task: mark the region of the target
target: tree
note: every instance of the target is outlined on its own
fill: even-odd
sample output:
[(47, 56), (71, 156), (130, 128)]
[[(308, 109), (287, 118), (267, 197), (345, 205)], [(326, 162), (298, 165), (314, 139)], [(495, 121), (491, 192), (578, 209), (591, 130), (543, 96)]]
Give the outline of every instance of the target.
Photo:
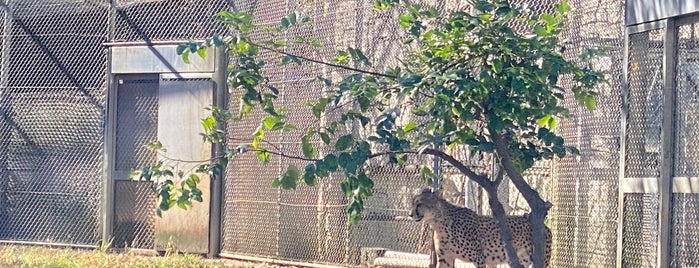
[[(431, 155), (443, 159), (479, 185), (488, 193), (490, 206), (498, 222), (512, 267), (521, 267), (511, 244), (511, 231), (504, 222), (505, 213), (497, 195), (497, 189), (506, 174), (531, 207), (530, 219), (533, 227), (535, 267), (543, 267), (545, 219), (551, 206), (521, 175), (537, 161), (579, 153), (576, 148), (564, 145), (564, 139), (553, 131), (558, 121), (570, 114), (560, 103), (569, 91), (588, 110), (595, 109), (595, 87), (604, 80), (602, 74), (591, 69), (590, 59), (603, 53), (600, 49), (589, 49), (574, 60), (563, 58), (564, 47), (559, 37), (569, 5), (562, 1), (554, 14), (534, 14), (505, 0), (478, 0), (471, 3), (475, 12), (456, 11), (442, 12), (433, 7), (418, 6), (407, 1), (377, 0), (374, 6), (378, 13), (397, 6), (404, 12), (397, 18), (406, 31), (405, 46), (409, 51), (398, 66), (389, 66), (378, 72), (369, 69), (373, 62), (358, 48), (341, 49), (334, 60), (319, 60), (286, 52), (287, 42), (274, 38), (289, 29), (313, 21), (297, 11), (282, 18), (278, 27), (254, 25), (251, 14), (223, 11), (216, 15), (236, 34), (229, 36), (216, 36), (204, 42), (192, 42), (177, 49), (186, 62), (191, 54), (204, 55), (210, 46), (226, 46), (233, 60), (229, 77), (229, 89), (241, 98), (239, 117), (233, 117), (229, 111), (213, 107), (211, 116), (203, 120), (205, 141), (225, 144), (229, 139), (223, 127), (227, 121), (247, 115), (254, 109), (261, 109), (266, 115), (246, 145), (227, 149), (212, 162), (204, 161), (194, 173), (177, 175), (162, 161), (133, 173), (134, 178), (150, 180), (161, 176), (158, 192), (161, 203), (157, 213), (175, 206), (188, 207), (192, 200), (201, 200), (201, 192), (196, 188), (199, 178), (195, 173), (204, 171), (216, 177), (231, 158), (240, 153), (254, 152), (264, 163), (272, 157), (288, 157), (308, 161), (305, 167), (290, 166), (272, 182), (273, 186), (287, 189), (296, 188), (300, 181), (309, 186), (337, 171), (343, 174), (342, 190), (351, 201), (346, 208), (350, 223), (360, 219), (364, 199), (371, 196), (374, 184), (364, 166), (372, 158), (383, 157), (399, 166), (414, 155)], [(284, 108), (275, 106), (279, 90), (268, 83), (269, 79), (261, 69), (266, 63), (258, 59), (260, 50), (272, 51), (279, 56), (279, 64), (319, 64), (351, 72), (337, 81), (318, 75), (318, 81), (328, 89), (327, 96), (308, 102), (309, 112), (319, 119), (332, 112), (339, 115), (335, 121), (325, 118), (328, 124), (308, 128), (301, 140), (303, 152), (285, 152), (267, 144), (265, 132), (290, 130), (296, 127), (287, 122)], [(471, 151), (494, 155), (500, 171), (492, 175), (478, 173), (448, 153), (446, 148), (466, 145)], [(337, 127), (349, 124), (363, 128), (369, 135), (339, 132)], [(312, 142), (316, 138), (336, 150), (321, 156)], [(317, 41), (296, 37), (293, 42), (311, 47), (322, 46)], [(268, 34), (268, 39), (253, 39), (252, 30), (262, 30)], [(430, 176), (430, 167), (423, 167), (421, 174)], [(514, 24), (527, 26), (525, 30), (514, 30)], [(568, 79), (567, 88), (559, 81), (564, 77)], [(152, 149), (162, 149), (162, 145), (154, 142)], [(172, 180), (180, 178), (180, 187)], [(409, 114), (410, 121), (400, 119)]]

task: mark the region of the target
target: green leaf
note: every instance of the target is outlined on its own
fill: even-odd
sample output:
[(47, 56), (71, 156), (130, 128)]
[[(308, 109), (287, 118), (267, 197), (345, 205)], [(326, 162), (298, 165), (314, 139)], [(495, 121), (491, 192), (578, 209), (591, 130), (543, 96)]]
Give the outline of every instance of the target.
[(424, 166), (420, 169), (419, 174), (420, 178), (421, 178), (426, 181), (429, 186), (432, 186), (434, 182), (433, 180), (436, 176), (429, 167), (425, 166)]
[(288, 15), (289, 21), (289, 22), (291, 25), (295, 25), (297, 22), (297, 13), (295, 12), (293, 12)]
[(590, 111), (592, 111), (596, 109), (596, 104), (597, 106), (596, 100), (594, 96), (588, 96), (585, 100), (584, 106)]
[(556, 7), (556, 9), (559, 14), (564, 14), (571, 10), (570, 6), (567, 1), (561, 1)]
[(190, 47), (189, 46), (188, 44), (181, 44), (179, 45), (178, 45), (176, 49), (176, 53), (179, 55), (182, 55), (185, 51), (186, 50)]
[(324, 111), (325, 111), (328, 101), (328, 99), (326, 98), (321, 98), (312, 108), (312, 112), (315, 117), (319, 119)]
[(327, 86), (331, 86), (332, 84), (332, 80), (326, 78), (321, 76), (317, 76), (317, 80), (323, 82), (324, 85)]
[(327, 145), (329, 145), (330, 141), (330, 137), (329, 137), (328, 133), (323, 132), (319, 132), (319, 135), (322, 141)]
[(553, 117), (551, 117), (548, 122), (548, 128), (552, 130), (554, 130), (557, 125), (557, 119)]
[(373, 5), (373, 9), (377, 11), (383, 11), (395, 6), (399, 3), (399, 0), (376, 0)]
[(189, 57), (190, 51), (188, 50), (186, 50), (182, 52), (181, 57), (184, 63), (189, 64), (190, 62)]
[(201, 47), (197, 50), (197, 54), (201, 57), (200, 58), (204, 59), (206, 58), (207, 48), (209, 47), (203, 46)]
[(324, 164), (327, 169), (331, 172), (333, 172), (337, 170), (339, 166), (339, 164), (338, 157), (333, 154), (328, 154), (324, 159)]
[[(285, 173), (279, 178), (279, 185), (284, 189), (296, 189), (297, 183), (300, 178), (300, 173), (299, 168), (293, 165), (290, 165), (287, 169)], [(274, 181), (273, 184), (274, 186)]]
[(555, 19), (551, 14), (545, 13), (541, 15), (541, 19), (548, 25), (555, 25), (556, 23)]
[(272, 187), (277, 188), (279, 188), (281, 186), (281, 182), (279, 177), (278, 177), (274, 179), (272, 183)]
[(415, 16), (414, 18), (412, 14), (407, 14), (401, 14), (399, 17), (400, 25), (406, 28), (410, 27), (412, 23), (413, 23), (416, 21)]
[(494, 59), (492, 63), (492, 68), (493, 72), (498, 73), (500, 73), (503, 69), (503, 62), (499, 59)]
[(353, 145), (354, 139), (352, 135), (350, 134), (342, 136), (336, 141), (335, 148), (335, 149), (339, 151), (343, 151), (347, 149)]
[(415, 122), (413, 122), (411, 121), (403, 127), (403, 131), (407, 133), (411, 131), (417, 127), (419, 125)]
[(150, 151), (153, 152), (161, 150), (163, 150), (163, 146), (161, 142), (159, 141), (155, 141), (151, 142), (144, 146)]
[(190, 175), (185, 182), (186, 185), (191, 188), (195, 188), (197, 185), (198, 181), (193, 178), (192, 175)]
[(365, 172), (362, 172), (358, 174), (357, 178), (360, 186), (364, 188), (371, 189), (373, 188), (374, 184), (374, 182), (367, 176)]
[(271, 154), (267, 151), (257, 151), (256, 153), (258, 157), (258, 160), (262, 163), (268, 163), (271, 158)]
[(283, 121), (284, 117), (280, 115), (276, 116), (271, 115), (267, 117), (263, 120), (263, 124), (266, 129), (271, 131), (275, 131), (279, 130), (283, 128), (285, 124)]
[(283, 65), (293, 62), (299, 65), (303, 64), (302, 63), (301, 61), (298, 57), (291, 55), (284, 55), (280, 60), (280, 64)]
[(421, 82), (423, 78), (421, 75), (417, 74), (410, 74), (406, 76), (405, 76), (400, 79), (399, 84), (403, 87), (407, 87), (405, 88), (416, 86), (414, 85)]
[(288, 17), (283, 17), (281, 20), (281, 26), (284, 28), (288, 28), (291, 24), (291, 23)]
[(315, 149), (310, 141), (311, 136), (315, 134), (315, 129), (314, 131), (311, 127), (306, 135), (303, 136), (301, 140), (302, 140), (302, 147), (303, 155), (307, 158), (315, 158), (317, 153)]
[(304, 183), (308, 186), (313, 186), (317, 183), (315, 172), (316, 174), (316, 168), (315, 164), (310, 164), (305, 167), (303, 178)]
[(537, 120), (537, 125), (540, 127), (548, 126), (549, 122), (551, 118), (551, 115), (547, 115)]

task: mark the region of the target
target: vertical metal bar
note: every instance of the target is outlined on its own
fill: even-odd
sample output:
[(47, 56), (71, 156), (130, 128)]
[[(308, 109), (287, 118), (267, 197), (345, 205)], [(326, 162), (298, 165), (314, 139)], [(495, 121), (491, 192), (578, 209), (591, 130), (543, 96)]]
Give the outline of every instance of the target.
[[(116, 109), (117, 105), (116, 83), (114, 83), (115, 76), (111, 72), (112, 53), (110, 48), (107, 49), (106, 90), (106, 116), (103, 163), (103, 174), (102, 178), (103, 182), (102, 201), (102, 213), (101, 217), (102, 221), (102, 244), (107, 245), (110, 243), (113, 236), (114, 204), (114, 182), (113, 177), (114, 163), (114, 149), (116, 129), (115, 125), (116, 121)], [(110, 5), (109, 9), (108, 28), (108, 38), (110, 42), (115, 34), (113, 33), (115, 24), (114, 19), (116, 9), (114, 1), (109, 1)]]
[(618, 207), (618, 217), (616, 256), (616, 268), (622, 268), (623, 246), (623, 230), (624, 224), (623, 220), (624, 210), (624, 193), (621, 185), (623, 185), (625, 176), (626, 142), (627, 119), (629, 111), (629, 107), (628, 103), (629, 99), (629, 84), (628, 77), (630, 34), (627, 27), (624, 34), (623, 65), (623, 77), (621, 97), (621, 105), (619, 148), (619, 157), (620, 161), (619, 166), (619, 182), (618, 199), (617, 203)]
[[(210, 195), (211, 193), (210, 203), (209, 236), (208, 257), (215, 257), (219, 255), (221, 251), (222, 219), (223, 195), (223, 181), (225, 174), (225, 169), (222, 170), (217, 179), (212, 180), (210, 186)], [(213, 98), (214, 105), (220, 108), (226, 108), (227, 92), (227, 67), (228, 63), (226, 49), (223, 47), (217, 47), (215, 58), (215, 71), (213, 75), (213, 80), (215, 87)], [(214, 153), (214, 157), (219, 157), (223, 155), (224, 148), (225, 144), (215, 144), (212, 149)]]
[[(436, 176), (433, 180), (433, 185), (434, 190), (438, 192), (440, 196), (443, 196), (443, 173), (441, 168), (442, 166), (442, 159), (434, 155), (433, 160), (433, 165), (432, 170)], [(430, 238), (430, 262), (429, 267), (432, 268), (437, 266), (437, 259), (436, 246), (433, 238), (434, 234), (432, 230), (428, 230)], [(435, 148), (439, 150), (439, 147)]]
[(677, 29), (674, 19), (668, 19), (664, 36), (663, 69), (664, 78), (663, 99), (663, 117), (661, 135), (661, 161), (659, 187), (659, 229), (657, 263), (656, 267), (665, 268), (669, 267), (670, 261), (670, 238), (671, 217), (670, 208), (674, 159), (674, 142), (675, 132), (674, 128), (675, 110), (675, 70), (677, 55)]
[[(0, 66), (0, 181), (4, 181), (1, 185), (6, 185), (9, 180), (10, 173), (8, 165), (9, 151), (10, 128), (9, 121), (9, 106), (11, 102), (10, 96), (8, 91), (9, 79), (10, 50), (12, 42), (11, 37), (12, 26), (13, 20), (10, 8), (5, 1), (0, 0), (0, 5), (4, 12), (2, 51)], [(6, 201), (6, 197), (0, 196), (2, 199), (0, 205), (7, 205)], [(0, 212), (1, 215), (8, 215), (4, 212)], [(5, 222), (5, 218), (0, 223)], [(0, 190), (8, 190), (0, 188)], [(6, 211), (6, 207), (2, 209)], [(9, 226), (3, 226), (6, 228)]]

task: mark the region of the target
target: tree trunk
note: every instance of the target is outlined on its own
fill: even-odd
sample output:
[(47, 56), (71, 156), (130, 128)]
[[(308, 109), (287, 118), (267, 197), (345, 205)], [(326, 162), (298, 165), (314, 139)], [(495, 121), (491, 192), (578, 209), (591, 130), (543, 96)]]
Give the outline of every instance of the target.
[(529, 217), (529, 220), (532, 226), (532, 241), (534, 246), (533, 257), (533, 267), (537, 268), (540, 267), (545, 267), (546, 237), (546, 228), (544, 222), (548, 212), (549, 207), (545, 205), (541, 207), (532, 207), (532, 211)]
[(511, 158), (508, 148), (508, 141), (493, 129), (489, 129), (491, 137), (495, 146), (495, 150), (500, 158), (500, 161), (506, 173), (512, 182), (527, 202), (531, 209), (531, 213), (529, 219), (532, 225), (532, 242), (534, 247), (532, 256), (533, 268), (544, 268), (545, 240), (545, 229), (544, 220), (548, 212), (549, 207), (545, 201), (540, 197), (539, 193), (530, 186), (516, 167)]
[(504, 208), (502, 204), (498, 198), (497, 191), (498, 185), (494, 183), (492, 186), (485, 189), (488, 194), (489, 203), (491, 210), (500, 230), (501, 237), (509, 263), (511, 268), (523, 268), (519, 260), (512, 242), (512, 232), (506, 220), (507, 216), (505, 212)]

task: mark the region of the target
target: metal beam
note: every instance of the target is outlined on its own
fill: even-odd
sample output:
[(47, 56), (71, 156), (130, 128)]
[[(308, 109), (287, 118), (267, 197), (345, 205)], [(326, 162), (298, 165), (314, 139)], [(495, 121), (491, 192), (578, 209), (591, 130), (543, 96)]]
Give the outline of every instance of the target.
[(661, 20), (663, 21), (655, 21), (626, 27), (626, 31), (629, 35), (637, 33), (650, 31), (652, 30), (661, 29), (666, 27), (666, 20)]
[(662, 146), (661, 157), (660, 178), (658, 186), (660, 199), (659, 202), (659, 227), (658, 246), (657, 263), (656, 267), (662, 268), (666, 268), (670, 266), (670, 248), (671, 206), (673, 171), (674, 164), (675, 112), (675, 71), (677, 51), (677, 40), (678, 36), (674, 18), (668, 20), (664, 38), (663, 69), (664, 78), (663, 99), (663, 118), (661, 136), (661, 142)]
[(658, 193), (659, 189), (658, 184), (659, 178), (655, 177), (648, 177), (646, 178), (624, 178), (619, 184), (619, 191), (624, 194), (629, 193)]
[(699, 194), (699, 177), (674, 177), (672, 184), (672, 193), (676, 193)]

